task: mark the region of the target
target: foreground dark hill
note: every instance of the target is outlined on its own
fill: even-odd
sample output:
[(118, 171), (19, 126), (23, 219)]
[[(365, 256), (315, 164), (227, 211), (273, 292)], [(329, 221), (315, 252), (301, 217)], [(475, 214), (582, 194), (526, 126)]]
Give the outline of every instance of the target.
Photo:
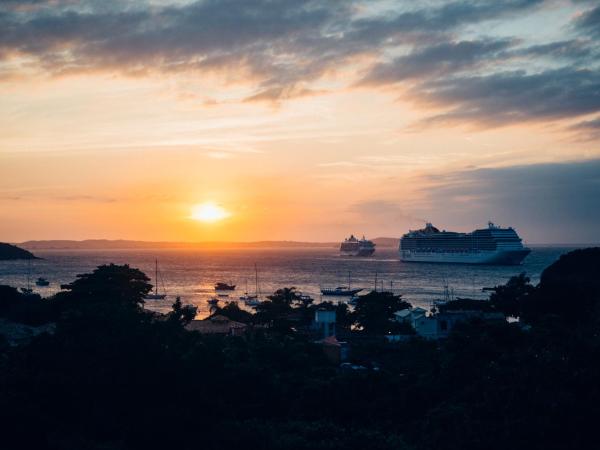
[(32, 253), (28, 251), (11, 244), (4, 243), (0, 243), (0, 260), (8, 260), (31, 259), (37, 259)]

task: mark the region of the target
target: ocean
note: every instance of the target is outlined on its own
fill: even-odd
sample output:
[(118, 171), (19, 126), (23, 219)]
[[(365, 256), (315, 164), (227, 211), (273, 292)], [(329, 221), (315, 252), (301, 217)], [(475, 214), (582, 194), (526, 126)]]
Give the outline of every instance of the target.
[[(314, 298), (316, 302), (322, 301), (320, 288), (347, 285), (349, 273), (352, 287), (370, 290), (374, 288), (376, 276), (378, 289), (392, 290), (414, 305), (429, 308), (433, 299), (443, 298), (446, 285), (455, 297), (487, 298), (488, 294), (481, 289), (505, 283), (511, 276), (526, 272), (536, 284), (542, 271), (562, 254), (573, 249), (561, 247), (535, 247), (521, 266), (485, 266), (419, 263), (402, 263), (395, 249), (378, 249), (374, 256), (367, 258), (340, 257), (336, 248), (326, 248), (194, 250), (147, 250), (38, 250), (34, 253), (43, 259), (30, 261), (0, 261), (0, 284), (26, 288), (28, 276), (35, 291), (44, 296), (49, 296), (60, 290), (60, 285), (73, 281), (77, 274), (90, 272), (98, 265), (111, 263), (128, 264), (145, 272), (154, 281), (154, 260), (159, 259), (159, 290), (165, 289), (168, 296), (165, 300), (146, 301), (146, 308), (162, 312), (168, 311), (176, 296), (181, 296), (183, 303), (197, 305), (199, 319), (210, 314), (207, 300), (215, 296), (214, 285), (218, 281), (237, 285), (237, 289), (220, 301), (237, 300), (247, 289), (252, 295), (255, 290), (255, 264), (258, 270), (259, 290), (264, 297), (279, 288), (292, 286)], [(36, 287), (33, 281), (38, 277), (45, 277), (51, 282), (49, 287)], [(335, 297), (322, 298), (336, 301)]]

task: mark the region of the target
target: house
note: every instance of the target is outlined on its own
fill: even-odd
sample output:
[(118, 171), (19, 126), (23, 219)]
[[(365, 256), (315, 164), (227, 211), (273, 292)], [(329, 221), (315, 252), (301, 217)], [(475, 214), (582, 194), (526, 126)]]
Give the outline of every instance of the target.
[(337, 311), (323, 308), (318, 308), (315, 312), (313, 323), (313, 328), (320, 338), (324, 339), (325, 338), (336, 335), (336, 312)]
[(315, 343), (320, 344), (327, 359), (333, 363), (338, 365), (348, 359), (349, 351), (349, 347), (347, 342), (339, 341), (336, 336), (336, 311), (329, 308), (318, 308), (315, 313), (312, 325), (312, 335), (318, 339)]
[(221, 335), (238, 336), (243, 334), (248, 329), (248, 325), (240, 322), (233, 321), (222, 315), (214, 315), (202, 320), (194, 320), (185, 327), (190, 331), (196, 331), (202, 334), (212, 334)]
[(401, 322), (408, 323), (412, 325), (415, 320), (421, 316), (425, 316), (427, 312), (425, 309), (418, 307), (414, 308), (409, 308), (398, 311), (394, 313), (395, 319), (397, 322)]
[(474, 319), (480, 319), (489, 321), (500, 320), (505, 320), (505, 316), (501, 313), (495, 312), (489, 312), (478, 310), (449, 310), (427, 316), (423, 315), (414, 320), (413, 327), (418, 335), (426, 339), (438, 339), (447, 337), (454, 327), (459, 323), (468, 321)]
[(338, 341), (335, 336), (330, 336), (320, 341), (319, 342), (325, 355), (328, 360), (337, 365), (347, 360), (348, 359), (349, 349), (347, 342)]

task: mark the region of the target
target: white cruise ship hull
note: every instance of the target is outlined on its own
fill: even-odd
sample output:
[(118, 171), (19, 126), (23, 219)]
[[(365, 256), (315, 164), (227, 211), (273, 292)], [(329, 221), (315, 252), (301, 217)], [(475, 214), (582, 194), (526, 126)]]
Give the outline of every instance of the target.
[(521, 249), (506, 250), (453, 252), (431, 251), (400, 250), (400, 257), (403, 262), (448, 263), (478, 264), (495, 265), (519, 265), (530, 252), (526, 247)]
[(354, 251), (340, 251), (341, 256), (365, 257), (371, 256), (374, 254), (375, 250), (374, 248), (372, 249), (362, 249)]

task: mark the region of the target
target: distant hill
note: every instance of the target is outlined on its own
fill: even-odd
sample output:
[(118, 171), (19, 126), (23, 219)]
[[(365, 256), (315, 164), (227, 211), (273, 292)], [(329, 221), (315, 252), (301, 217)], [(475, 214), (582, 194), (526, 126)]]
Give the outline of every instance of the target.
[[(96, 239), (79, 241), (73, 240), (39, 240), (23, 242), (19, 245), (30, 250), (81, 250), (132, 249), (225, 249), (244, 248), (248, 249), (257, 248), (337, 248), (340, 244), (336, 242), (310, 242), (288, 241), (267, 241), (245, 242), (171, 242), (149, 241), (119, 240), (110, 240)], [(378, 247), (397, 247), (399, 239), (391, 238), (377, 238), (373, 240)]]
[(80, 241), (70, 240), (42, 240), (38, 241), (29, 241), (18, 244), (30, 250), (77, 250), (128, 249), (205, 249), (228, 248), (312, 248), (330, 248), (337, 245), (333, 243), (319, 243), (288, 241), (268, 241), (246, 242), (172, 242), (150, 241), (116, 240), (84, 240)]
[(32, 253), (17, 246), (6, 243), (0, 243), (0, 260), (9, 260), (32, 259), (38, 259)]
[(400, 239), (398, 238), (381, 237), (373, 239), (373, 241), (377, 247), (389, 247), (398, 248), (399, 246)]

